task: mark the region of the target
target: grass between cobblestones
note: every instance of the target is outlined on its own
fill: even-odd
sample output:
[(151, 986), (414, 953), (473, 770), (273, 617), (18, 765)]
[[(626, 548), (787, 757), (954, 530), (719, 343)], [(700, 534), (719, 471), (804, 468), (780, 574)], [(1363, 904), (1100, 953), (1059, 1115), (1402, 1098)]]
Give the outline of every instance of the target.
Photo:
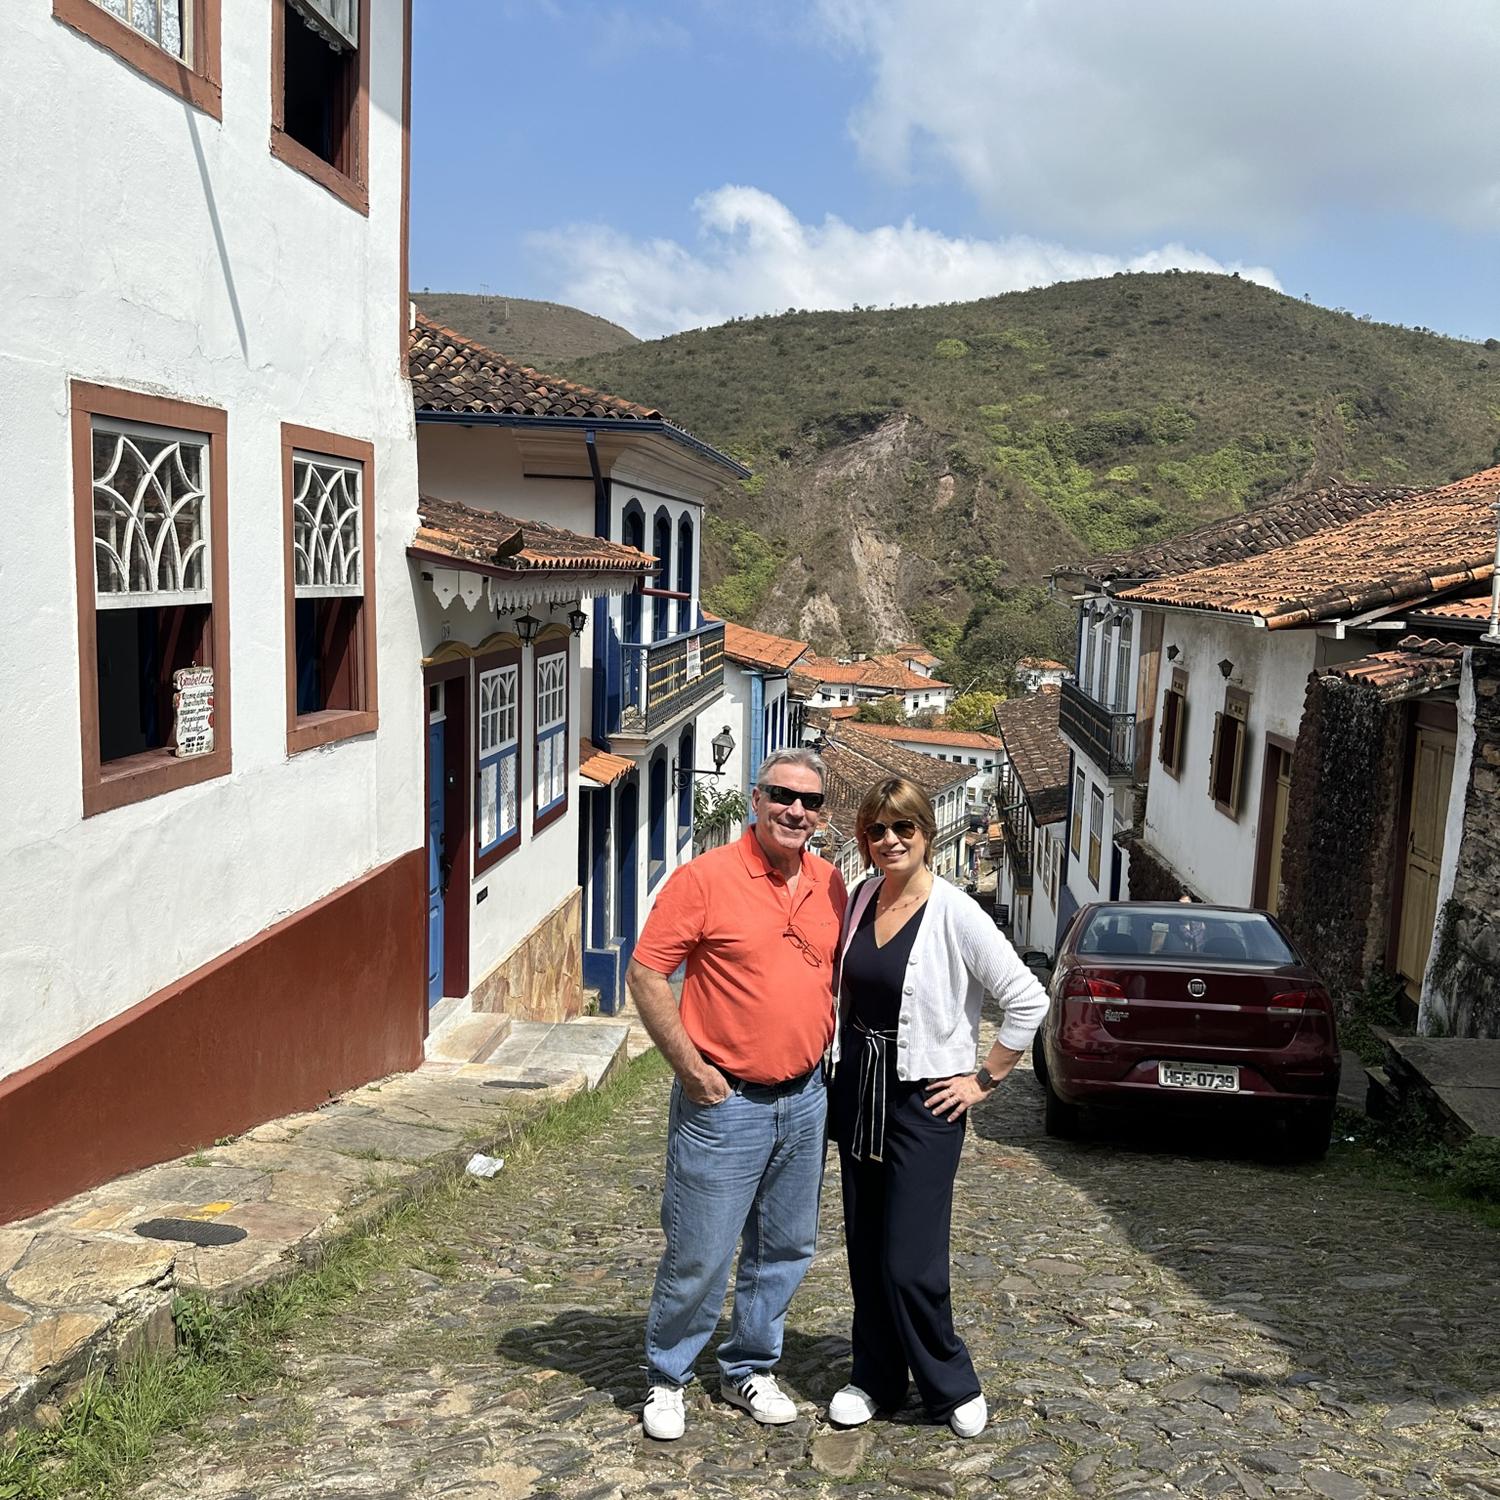
[(196, 1294), (180, 1297), (173, 1306), (178, 1346), (172, 1355), (139, 1355), (113, 1370), (91, 1368), (52, 1425), (27, 1427), (0, 1440), (0, 1500), (48, 1500), (71, 1495), (115, 1496), (136, 1476), (160, 1439), (169, 1434), (195, 1435), (205, 1418), (229, 1397), (250, 1395), (268, 1386), (282, 1367), (281, 1345), (307, 1323), (332, 1312), (362, 1292), (379, 1272), (405, 1264), (437, 1274), (443, 1270), (429, 1244), (470, 1192), (481, 1191), (500, 1199), (546, 1156), (593, 1137), (603, 1120), (665, 1076), (666, 1064), (654, 1049), (636, 1060), (601, 1090), (577, 1094), (516, 1128), (501, 1176), (482, 1186), (457, 1167), (443, 1173), (383, 1217), (330, 1245), (316, 1264), (221, 1307)]
[(1478, 1136), (1456, 1147), (1443, 1140), (1423, 1111), (1411, 1106), (1389, 1120), (1374, 1120), (1341, 1109), (1335, 1126), (1336, 1136), (1346, 1137), (1336, 1147), (1339, 1156), (1362, 1173), (1396, 1189), (1417, 1193), (1445, 1206), (1472, 1214), (1491, 1227), (1500, 1230), (1500, 1141)]

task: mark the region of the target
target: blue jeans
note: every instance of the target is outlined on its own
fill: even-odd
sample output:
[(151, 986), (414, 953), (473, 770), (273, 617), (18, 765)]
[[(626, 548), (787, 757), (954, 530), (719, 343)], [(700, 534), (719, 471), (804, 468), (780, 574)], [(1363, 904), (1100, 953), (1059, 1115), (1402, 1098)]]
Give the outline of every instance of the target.
[(692, 1379), (694, 1363), (717, 1325), (737, 1242), (740, 1246), (730, 1334), (717, 1353), (722, 1380), (732, 1384), (772, 1367), (780, 1357), (785, 1315), (814, 1253), (825, 1150), (827, 1093), (818, 1067), (803, 1082), (769, 1087), (740, 1082), (726, 1100), (710, 1107), (694, 1104), (675, 1083), (671, 1094), (662, 1221), (667, 1244), (657, 1272), (646, 1326), (646, 1353), (651, 1383), (685, 1384)]

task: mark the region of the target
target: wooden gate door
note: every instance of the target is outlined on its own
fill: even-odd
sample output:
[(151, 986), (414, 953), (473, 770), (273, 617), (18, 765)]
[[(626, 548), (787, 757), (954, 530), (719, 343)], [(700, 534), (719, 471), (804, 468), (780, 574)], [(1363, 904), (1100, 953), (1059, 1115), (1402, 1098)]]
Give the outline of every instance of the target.
[(1400, 923), (1397, 965), (1411, 999), (1419, 1000), (1422, 980), (1432, 941), (1436, 916), (1438, 884), (1455, 753), (1455, 734), (1441, 730), (1417, 728), (1410, 809), (1410, 825)]
[(1269, 788), (1273, 800), (1270, 815), (1270, 841), (1267, 853), (1268, 869), (1265, 909), (1278, 915), (1282, 878), (1282, 852), (1288, 815), (1292, 756), (1284, 751), (1274, 747), (1271, 753), (1274, 759), (1267, 769), (1273, 773), (1273, 779)]

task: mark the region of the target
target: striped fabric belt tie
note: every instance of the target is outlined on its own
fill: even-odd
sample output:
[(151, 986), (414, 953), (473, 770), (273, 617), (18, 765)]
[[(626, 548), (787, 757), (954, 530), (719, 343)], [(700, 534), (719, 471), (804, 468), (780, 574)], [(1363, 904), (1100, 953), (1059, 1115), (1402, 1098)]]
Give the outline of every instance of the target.
[(858, 1044), (857, 1106), (850, 1152), (857, 1161), (883, 1161), (887, 1102), (888, 1046), (896, 1040), (896, 1030), (879, 1030), (868, 1028), (856, 1019), (850, 1022), (849, 1037)]

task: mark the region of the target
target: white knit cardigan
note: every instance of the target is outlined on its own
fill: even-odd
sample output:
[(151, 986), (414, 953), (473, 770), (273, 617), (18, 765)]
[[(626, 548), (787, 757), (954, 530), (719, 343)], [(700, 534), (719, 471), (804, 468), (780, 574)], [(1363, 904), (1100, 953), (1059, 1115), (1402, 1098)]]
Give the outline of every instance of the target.
[[(946, 880), (935, 877), (908, 960), (896, 1036), (897, 1076), (905, 1082), (971, 1072), (975, 1067), (982, 1002), (989, 995), (1005, 1010), (997, 1039), (1006, 1047), (1024, 1051), (1047, 1011), (1049, 997), (1009, 943), (971, 897)], [(849, 896), (839, 954), (840, 1021), (849, 1009), (841, 989), (843, 960), (868, 903), (876, 897), (885, 877), (877, 875), (865, 881)], [(832, 1061), (836, 1064), (840, 1054), (839, 1027), (832, 1042)]]

